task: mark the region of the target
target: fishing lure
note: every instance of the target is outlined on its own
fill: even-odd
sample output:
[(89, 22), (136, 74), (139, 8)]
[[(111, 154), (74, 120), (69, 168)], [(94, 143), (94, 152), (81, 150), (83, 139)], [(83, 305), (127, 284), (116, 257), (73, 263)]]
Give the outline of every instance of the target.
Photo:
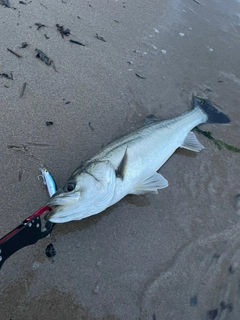
[(49, 172), (46, 168), (42, 168), (38, 169), (40, 170), (42, 174), (38, 176), (38, 180), (41, 177), (43, 180), (44, 185), (46, 185), (50, 197), (57, 191), (57, 187), (55, 182), (53, 178)]

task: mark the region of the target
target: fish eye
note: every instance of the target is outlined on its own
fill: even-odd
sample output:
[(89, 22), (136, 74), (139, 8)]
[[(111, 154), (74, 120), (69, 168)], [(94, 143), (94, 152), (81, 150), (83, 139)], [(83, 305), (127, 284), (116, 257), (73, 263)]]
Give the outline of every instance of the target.
[(64, 187), (64, 191), (66, 192), (70, 192), (74, 190), (76, 186), (76, 183), (73, 181), (69, 181)]

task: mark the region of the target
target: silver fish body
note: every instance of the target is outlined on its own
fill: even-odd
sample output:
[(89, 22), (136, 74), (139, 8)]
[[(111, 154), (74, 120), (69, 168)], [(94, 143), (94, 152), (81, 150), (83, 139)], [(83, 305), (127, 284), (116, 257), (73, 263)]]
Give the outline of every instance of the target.
[(128, 194), (143, 194), (148, 192), (157, 193), (159, 189), (164, 188), (168, 186), (168, 181), (160, 174), (157, 171), (179, 147), (185, 148), (197, 152), (204, 148), (191, 131), (194, 127), (202, 123), (208, 122), (213, 123), (226, 123), (230, 121), (228, 117), (213, 106), (210, 101), (195, 97), (193, 97), (193, 108), (189, 111), (173, 119), (161, 121), (156, 119), (149, 120), (145, 126), (110, 143), (92, 158), (76, 169), (64, 186), (55, 193), (47, 204), (53, 209), (46, 217), (46, 219), (56, 223), (61, 223), (73, 220), (80, 220), (84, 218), (101, 212), (110, 206), (116, 203)]

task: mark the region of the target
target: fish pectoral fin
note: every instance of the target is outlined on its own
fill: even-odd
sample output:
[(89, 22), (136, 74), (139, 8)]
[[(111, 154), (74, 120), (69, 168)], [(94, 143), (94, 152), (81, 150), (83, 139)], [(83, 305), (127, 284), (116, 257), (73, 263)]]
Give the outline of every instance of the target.
[(158, 189), (162, 189), (167, 187), (168, 186), (168, 182), (161, 174), (157, 173), (155, 173), (155, 174), (145, 179), (138, 184), (136, 186), (130, 193), (130, 194), (134, 194), (138, 195), (148, 193), (158, 193)]
[(184, 141), (184, 142), (181, 146), (181, 148), (184, 148), (192, 151), (197, 152), (201, 151), (204, 147), (198, 140), (193, 132), (189, 132), (187, 136)]
[(123, 181), (124, 177), (125, 171), (127, 163), (127, 147), (125, 151), (125, 152), (121, 161), (118, 167), (115, 172), (116, 172), (116, 177), (122, 179)]

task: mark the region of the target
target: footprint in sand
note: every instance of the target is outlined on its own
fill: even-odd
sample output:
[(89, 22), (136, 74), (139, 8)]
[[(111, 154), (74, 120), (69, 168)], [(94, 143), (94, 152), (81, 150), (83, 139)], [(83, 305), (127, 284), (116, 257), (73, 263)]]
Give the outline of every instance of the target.
[(141, 319), (154, 319), (171, 320), (205, 320), (232, 320), (239, 319), (240, 309), (239, 298), (240, 300), (240, 224), (239, 224), (220, 233), (192, 243), (183, 249), (174, 261), (170, 265), (165, 272), (158, 273), (155, 277), (146, 287), (142, 299), (142, 315)]

